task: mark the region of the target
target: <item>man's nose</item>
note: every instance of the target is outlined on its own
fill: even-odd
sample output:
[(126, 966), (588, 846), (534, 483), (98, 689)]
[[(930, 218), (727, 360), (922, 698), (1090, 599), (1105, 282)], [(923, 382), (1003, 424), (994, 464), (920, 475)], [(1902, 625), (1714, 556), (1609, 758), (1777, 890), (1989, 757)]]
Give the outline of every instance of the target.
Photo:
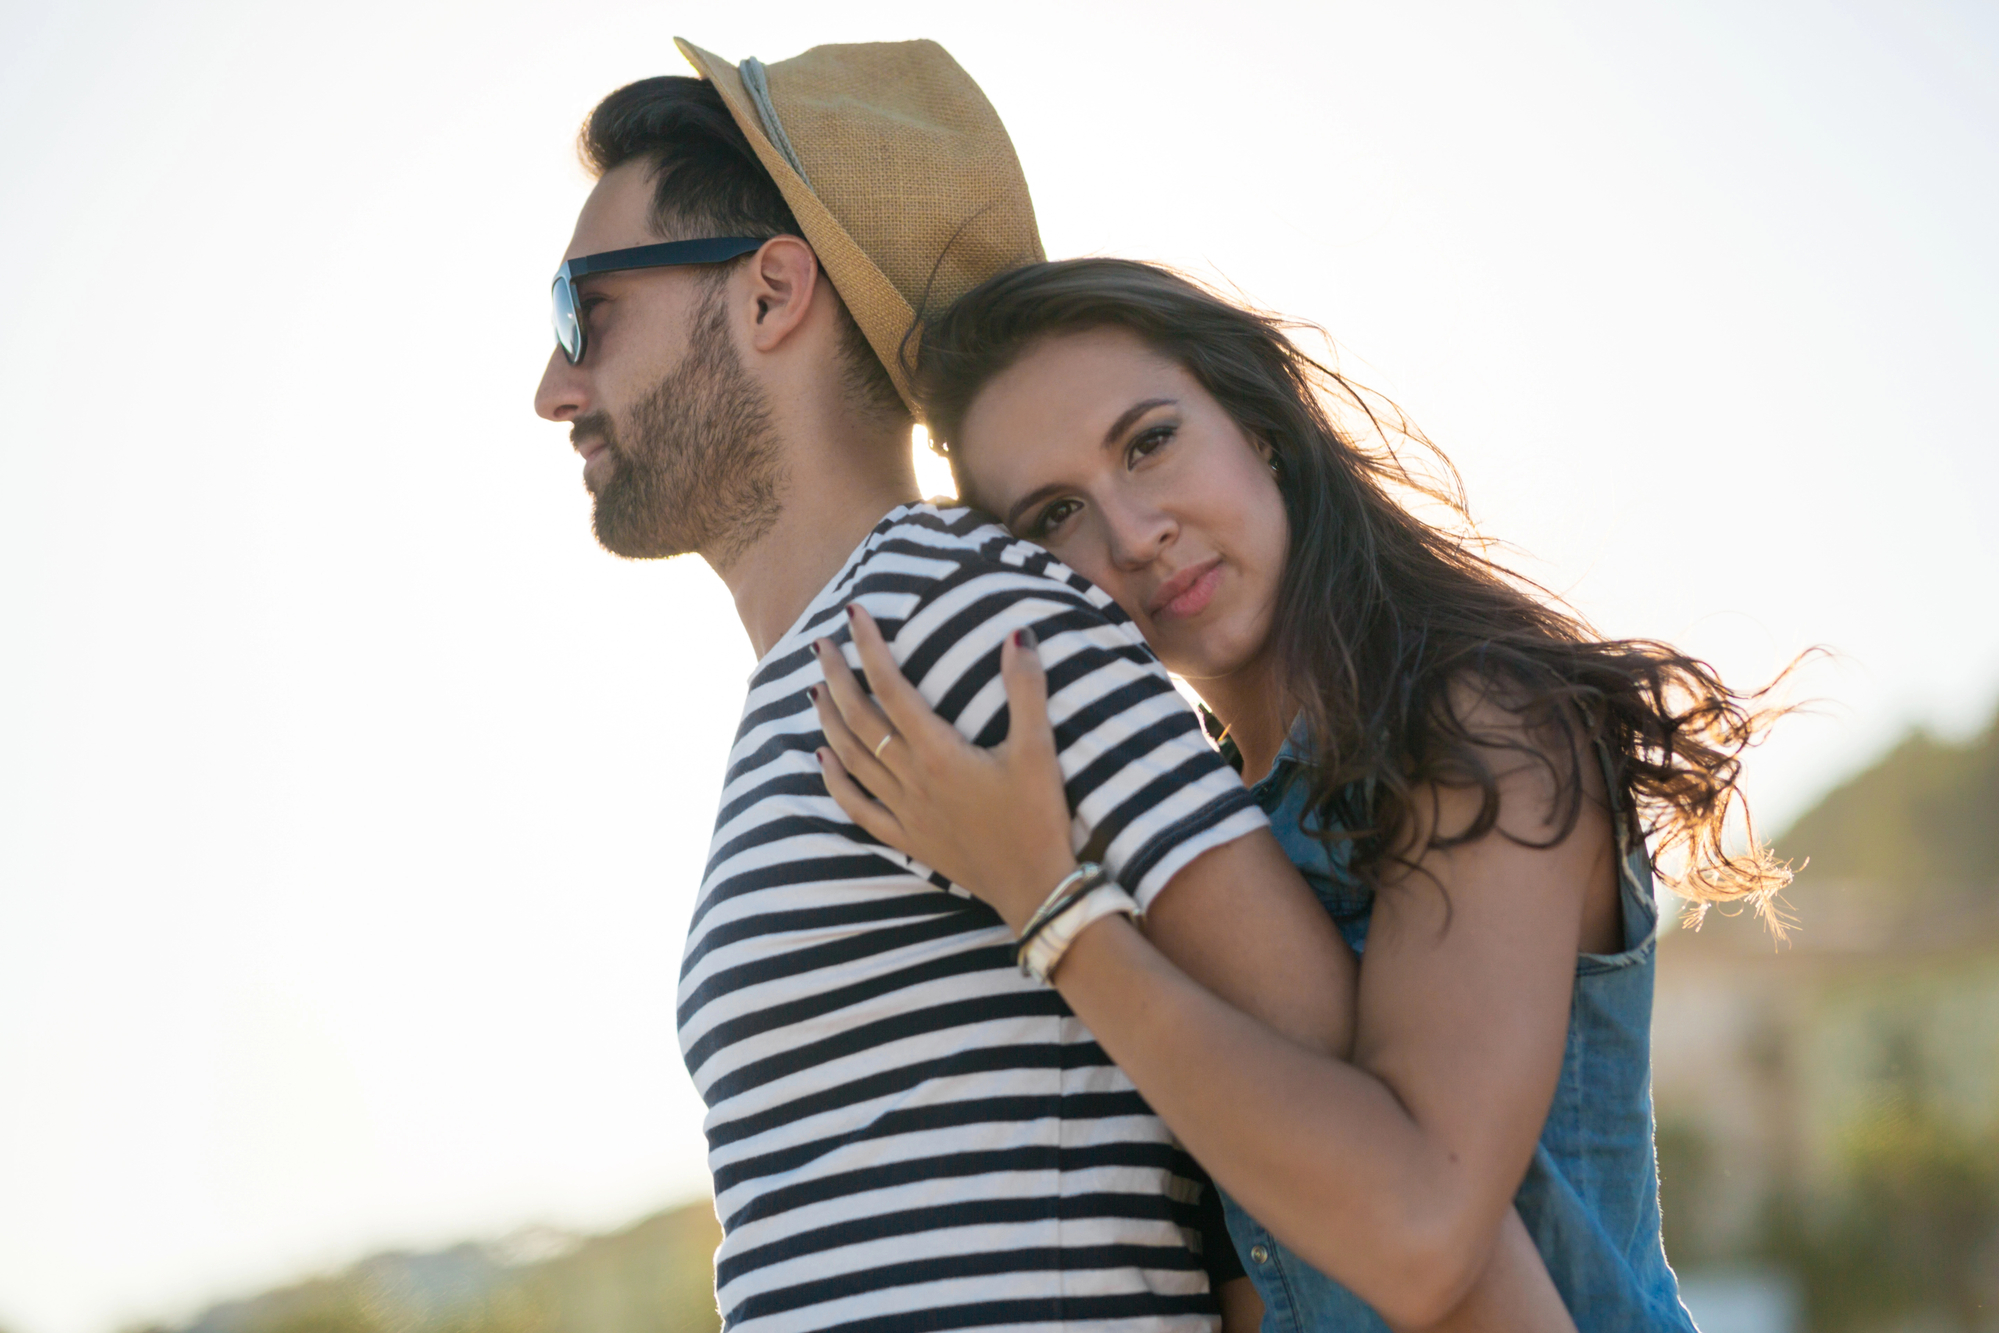
[(586, 380), (579, 366), (572, 366), (559, 347), (553, 349), (535, 395), (535, 410), (540, 417), (553, 422), (569, 421), (589, 410)]

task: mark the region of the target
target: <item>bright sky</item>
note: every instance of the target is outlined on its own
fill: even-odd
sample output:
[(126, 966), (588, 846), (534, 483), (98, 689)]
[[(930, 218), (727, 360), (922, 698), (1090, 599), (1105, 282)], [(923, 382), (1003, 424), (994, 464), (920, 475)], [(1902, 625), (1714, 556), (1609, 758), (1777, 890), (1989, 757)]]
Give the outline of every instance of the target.
[(1999, 10), (1979, 3), (1080, 5), (346, 3), (103, 3), (0, 6), (0, 252), (15, 256), (0, 336), (0, 1060), (0, 1323), (23, 1333), (102, 1333), (394, 1244), (432, 1244), (533, 1222), (605, 1227), (705, 1188), (698, 1108), (670, 1030), (676, 963), (750, 655), (724, 591), (702, 564), (624, 565), (593, 547), (577, 458), (529, 404), (549, 343), (546, 288), (586, 186), (569, 147), (595, 99), (631, 78), (683, 70), (669, 37), (774, 61), (820, 41), (936, 36), (984, 86), (1013, 131), (1053, 255), (1129, 252), (1192, 265), (1333, 331), (1348, 371), (1397, 397), (1462, 468), (1477, 516), (1610, 632), (1674, 637), (1747, 682), (1813, 642), (1846, 655), (1807, 683), (1829, 703), (1755, 757), (1752, 786), (1774, 826), (1917, 720), (1960, 732), (1983, 720), (1997, 690), (1999, 249)]

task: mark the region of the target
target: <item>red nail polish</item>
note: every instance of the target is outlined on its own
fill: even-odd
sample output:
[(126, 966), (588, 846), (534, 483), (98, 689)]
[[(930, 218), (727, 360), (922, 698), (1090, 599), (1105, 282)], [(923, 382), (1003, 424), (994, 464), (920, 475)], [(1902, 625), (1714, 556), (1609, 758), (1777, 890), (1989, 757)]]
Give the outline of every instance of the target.
[(819, 686), (813, 685), (807, 688), (806, 693), (810, 701), (816, 705), (819, 698)]
[(856, 603), (848, 603), (845, 608), (846, 615), (851, 620), (855, 620), (859, 609)]
[(1015, 647), (1022, 649), (1031, 649), (1036, 647), (1038, 641), (1031, 628), (1023, 627), (1014, 631), (1013, 640)]

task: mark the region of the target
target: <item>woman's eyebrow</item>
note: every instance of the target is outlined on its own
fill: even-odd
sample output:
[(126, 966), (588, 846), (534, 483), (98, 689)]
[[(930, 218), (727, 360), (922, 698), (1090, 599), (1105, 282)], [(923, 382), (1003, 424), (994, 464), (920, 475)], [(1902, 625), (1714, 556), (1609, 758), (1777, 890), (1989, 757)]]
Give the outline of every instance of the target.
[[(1162, 406), (1177, 406), (1177, 398), (1152, 398), (1135, 403), (1114, 421), (1103, 437), (1103, 447), (1113, 447), (1137, 420), (1147, 412)], [(1009, 510), (1004, 523), (1010, 530), (1015, 528), (1022, 514), (1045, 498), (1066, 489), (1065, 483), (1056, 482), (1040, 487), (1018, 500)]]
[(1011, 507), (1005, 519), (1005, 526), (1011, 531), (1016, 529), (1019, 520), (1024, 513), (1045, 498), (1064, 489), (1064, 485), (1058, 482), (1042, 486), (1022, 498)]
[(1106, 447), (1114, 446), (1137, 419), (1150, 410), (1162, 406), (1177, 406), (1177, 400), (1170, 398), (1154, 398), (1141, 401), (1133, 405), (1117, 418), (1104, 435), (1103, 442)]

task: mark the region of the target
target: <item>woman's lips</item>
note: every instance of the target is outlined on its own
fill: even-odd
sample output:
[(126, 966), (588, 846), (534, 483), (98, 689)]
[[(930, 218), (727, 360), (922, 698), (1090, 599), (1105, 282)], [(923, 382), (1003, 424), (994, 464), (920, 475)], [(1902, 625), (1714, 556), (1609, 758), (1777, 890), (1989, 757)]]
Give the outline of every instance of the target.
[(1152, 602), (1151, 613), (1154, 618), (1185, 619), (1197, 615), (1209, 605), (1218, 587), (1223, 562), (1219, 556), (1208, 562), (1183, 570), (1169, 579), (1156, 591)]

